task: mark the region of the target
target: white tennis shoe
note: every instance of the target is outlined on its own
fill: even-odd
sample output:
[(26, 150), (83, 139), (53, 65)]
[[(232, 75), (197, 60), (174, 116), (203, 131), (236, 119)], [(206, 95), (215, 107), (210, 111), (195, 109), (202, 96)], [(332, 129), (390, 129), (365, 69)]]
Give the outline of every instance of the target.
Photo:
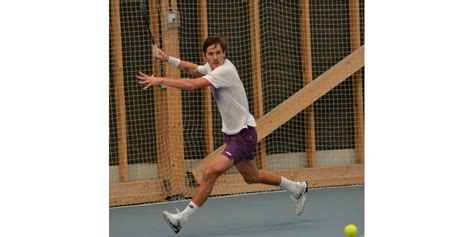
[(172, 230), (176, 233), (178, 233), (182, 227), (183, 223), (182, 219), (182, 215), (179, 210), (179, 209), (176, 208), (177, 213), (176, 214), (167, 212), (168, 211), (163, 211), (163, 217)]
[(308, 190), (308, 185), (307, 181), (301, 181), (303, 182), (299, 182), (300, 186), (300, 190), (299, 192), (289, 197), (295, 202), (296, 206), (296, 215), (301, 215), (304, 209), (305, 205), (306, 197)]

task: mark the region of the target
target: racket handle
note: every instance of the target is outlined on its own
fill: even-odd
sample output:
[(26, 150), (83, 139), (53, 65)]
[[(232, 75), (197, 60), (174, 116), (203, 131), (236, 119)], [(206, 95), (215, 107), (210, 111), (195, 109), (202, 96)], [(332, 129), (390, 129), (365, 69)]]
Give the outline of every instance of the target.
[(156, 44), (152, 44), (152, 48), (155, 50), (156, 50), (160, 53), (163, 51), (157, 47)]

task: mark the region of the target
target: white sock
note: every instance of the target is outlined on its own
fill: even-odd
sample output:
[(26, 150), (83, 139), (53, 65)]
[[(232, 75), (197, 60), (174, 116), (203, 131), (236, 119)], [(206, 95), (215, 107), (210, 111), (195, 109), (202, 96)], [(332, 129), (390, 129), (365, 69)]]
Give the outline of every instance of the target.
[(300, 189), (299, 184), (296, 182), (289, 180), (282, 176), (281, 178), (281, 182), (279, 186), (289, 192), (293, 194), (296, 194)]
[(199, 209), (199, 205), (198, 207), (194, 202), (191, 201), (185, 209), (181, 212), (183, 219), (183, 223), (186, 223), (188, 219), (193, 213)]

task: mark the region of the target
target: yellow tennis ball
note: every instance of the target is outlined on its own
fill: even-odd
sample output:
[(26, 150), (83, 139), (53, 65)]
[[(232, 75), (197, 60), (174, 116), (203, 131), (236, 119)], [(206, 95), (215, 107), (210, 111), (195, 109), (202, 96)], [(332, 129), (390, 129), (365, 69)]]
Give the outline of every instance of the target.
[(355, 237), (357, 233), (357, 227), (353, 224), (348, 224), (350, 225), (346, 225), (346, 228), (345, 226), (344, 231), (347, 237)]

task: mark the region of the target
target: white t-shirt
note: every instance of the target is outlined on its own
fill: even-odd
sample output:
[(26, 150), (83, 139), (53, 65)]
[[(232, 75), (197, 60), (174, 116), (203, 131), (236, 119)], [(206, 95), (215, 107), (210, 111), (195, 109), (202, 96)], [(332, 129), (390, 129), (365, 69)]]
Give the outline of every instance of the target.
[(249, 111), (248, 100), (241, 80), (234, 65), (227, 58), (224, 63), (213, 70), (211, 68), (209, 64), (206, 64), (198, 67), (198, 71), (212, 84), (211, 90), (222, 118), (222, 132), (231, 135), (239, 133), (244, 128), (248, 126), (256, 127), (255, 119)]

